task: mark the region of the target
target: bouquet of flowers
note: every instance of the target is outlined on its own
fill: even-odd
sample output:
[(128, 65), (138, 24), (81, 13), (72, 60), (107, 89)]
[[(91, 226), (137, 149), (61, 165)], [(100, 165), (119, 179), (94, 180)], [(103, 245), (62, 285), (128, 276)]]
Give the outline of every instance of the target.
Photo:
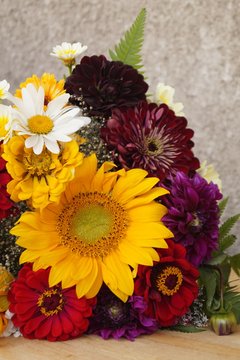
[(107, 57), (103, 55), (83, 56), (78, 64), (75, 59), (87, 49), (79, 43), (67, 43), (54, 47), (51, 54), (61, 60), (69, 72), (60, 82), (53, 74), (45, 73), (40, 77), (34, 75), (23, 82), (13, 95), (6, 80), (0, 81), (0, 98), (5, 102), (0, 105), (0, 186), (1, 218), (0, 241), (1, 245), (0, 264), (0, 336), (21, 335), (29, 339), (66, 340), (86, 334), (98, 334), (105, 339), (123, 337), (132, 340), (141, 334), (149, 334), (163, 328), (185, 331), (201, 331), (209, 324), (215, 332), (221, 335), (231, 333), (240, 319), (240, 296), (234, 282), (229, 280), (230, 272), (240, 276), (240, 254), (230, 255), (228, 251), (237, 238), (229, 232), (240, 216), (234, 215), (221, 224), (220, 217), (226, 207), (228, 199), (222, 199), (220, 180), (212, 165), (201, 164), (193, 151), (193, 132), (188, 126), (181, 103), (174, 103), (174, 89), (159, 82), (155, 95), (148, 94), (148, 85), (144, 76), (141, 56), (146, 10), (142, 9), (131, 27)]

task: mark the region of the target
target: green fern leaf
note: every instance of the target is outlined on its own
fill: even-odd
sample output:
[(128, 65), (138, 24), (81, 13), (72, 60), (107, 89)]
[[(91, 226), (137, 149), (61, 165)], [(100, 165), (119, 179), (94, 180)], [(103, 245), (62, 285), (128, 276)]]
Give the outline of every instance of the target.
[(219, 233), (219, 241), (221, 244), (221, 242), (229, 233), (233, 227), (237, 222), (240, 218), (240, 214), (238, 214), (229, 218), (220, 226)]
[(222, 215), (225, 210), (226, 207), (228, 203), (229, 197), (224, 198), (221, 202), (220, 202), (218, 206), (219, 206), (219, 210), (220, 216)]
[(235, 235), (231, 234), (232, 235), (228, 235), (222, 239), (220, 239), (219, 246), (220, 251), (224, 251), (230, 247), (234, 244), (237, 238)]
[(144, 7), (140, 12), (130, 29), (126, 32), (123, 38), (121, 39), (119, 44), (114, 47), (115, 51), (109, 50), (109, 55), (113, 61), (121, 61), (125, 64), (130, 65), (138, 70), (143, 67), (142, 62), (142, 58), (140, 54), (142, 48), (144, 37), (144, 29), (146, 17), (146, 10)]

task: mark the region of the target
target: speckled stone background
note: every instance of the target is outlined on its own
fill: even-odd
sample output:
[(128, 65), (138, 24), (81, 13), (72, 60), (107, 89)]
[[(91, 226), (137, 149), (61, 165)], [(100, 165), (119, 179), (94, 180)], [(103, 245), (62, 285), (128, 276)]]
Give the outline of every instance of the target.
[[(206, 159), (216, 167), (222, 178), (224, 195), (230, 195), (229, 215), (240, 211), (240, 166), (239, 161), (240, 139), (240, 50), (239, 46), (240, 18), (240, 0), (152, 0), (146, 1), (126, 0), (0, 0), (0, 79), (7, 79), (11, 84), (12, 92), (22, 80), (34, 73), (40, 75), (44, 72), (54, 72), (59, 78), (65, 71), (58, 60), (49, 56), (52, 47), (65, 41), (74, 42), (79, 41), (88, 46), (87, 54), (107, 54), (109, 48), (113, 48), (124, 32), (131, 24), (142, 7), (147, 7), (148, 14), (143, 55), (146, 73), (153, 93), (158, 81), (164, 82), (176, 88), (176, 100), (184, 103), (186, 116), (189, 122), (189, 126), (195, 130), (195, 153), (202, 161)], [(240, 251), (240, 240), (234, 249)], [(236, 233), (240, 232), (238, 225)]]

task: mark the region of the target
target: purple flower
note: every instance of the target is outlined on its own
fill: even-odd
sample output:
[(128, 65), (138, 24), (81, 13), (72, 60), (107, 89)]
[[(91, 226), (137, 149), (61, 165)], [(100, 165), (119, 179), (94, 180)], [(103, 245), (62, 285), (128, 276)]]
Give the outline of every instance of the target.
[(219, 210), (217, 200), (221, 200), (222, 196), (217, 186), (211, 182), (210, 184), (197, 173), (191, 178), (179, 171), (175, 177), (171, 179), (171, 185), (169, 186), (170, 194), (165, 197), (163, 201), (168, 208), (168, 214), (162, 218), (164, 224), (174, 233), (174, 241), (180, 243), (186, 248), (187, 254), (187, 258), (194, 266), (198, 266), (205, 261), (210, 260), (212, 251), (217, 249), (219, 232), (218, 228), (219, 220)]
[(144, 315), (147, 305), (143, 297), (139, 296), (131, 296), (126, 303), (123, 302), (112, 293), (104, 286), (103, 287), (97, 297), (97, 306), (93, 312), (93, 316), (90, 321), (89, 332), (100, 335), (103, 339), (108, 339), (111, 337), (117, 339), (124, 337), (132, 341), (138, 336), (142, 334), (150, 334), (156, 331), (158, 328), (156, 321)]

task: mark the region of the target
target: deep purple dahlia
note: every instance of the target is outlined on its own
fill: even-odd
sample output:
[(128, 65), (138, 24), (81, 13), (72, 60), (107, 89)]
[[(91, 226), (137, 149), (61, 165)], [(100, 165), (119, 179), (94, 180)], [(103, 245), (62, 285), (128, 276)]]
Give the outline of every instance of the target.
[(97, 305), (93, 313), (93, 315), (90, 321), (89, 332), (97, 334), (106, 339), (113, 338), (117, 339), (124, 337), (132, 341), (138, 336), (142, 334), (150, 334), (154, 332), (158, 329), (157, 322), (144, 314), (147, 307), (147, 305), (143, 297), (139, 296), (131, 296), (126, 303), (123, 302), (104, 286), (103, 286), (97, 297)]
[(219, 232), (218, 228), (219, 222), (219, 209), (217, 201), (223, 197), (216, 184), (209, 183), (198, 174), (196, 174), (191, 178), (179, 171), (172, 180), (169, 188), (170, 194), (164, 197), (163, 202), (168, 208), (168, 214), (161, 219), (167, 227), (174, 233), (174, 241), (182, 244), (187, 249), (187, 259), (196, 267), (205, 261), (210, 260), (212, 251), (217, 249)]
[(114, 161), (126, 169), (139, 168), (145, 169), (152, 176), (157, 176), (162, 181), (171, 174), (181, 171), (188, 173), (199, 168), (199, 160), (195, 158), (191, 149), (195, 145), (191, 140), (194, 133), (192, 130), (187, 128), (187, 120), (183, 117), (176, 117), (173, 111), (169, 109), (167, 105), (163, 104), (159, 106), (153, 102), (149, 104), (144, 101), (133, 108), (125, 110), (118, 109), (114, 109), (111, 117), (101, 131), (101, 137), (106, 143), (109, 150), (113, 152)]
[(111, 111), (113, 107), (124, 108), (134, 106), (140, 101), (146, 99), (146, 91), (148, 90), (148, 86), (142, 75), (137, 72), (134, 68), (119, 61), (108, 61), (103, 55), (97, 56), (95, 55), (90, 57), (86, 56), (82, 58), (80, 64), (76, 66), (72, 73), (66, 80), (65, 87), (68, 93), (75, 96), (75, 98), (80, 98), (83, 106), (87, 108), (89, 116), (99, 116), (107, 118), (111, 115)]

